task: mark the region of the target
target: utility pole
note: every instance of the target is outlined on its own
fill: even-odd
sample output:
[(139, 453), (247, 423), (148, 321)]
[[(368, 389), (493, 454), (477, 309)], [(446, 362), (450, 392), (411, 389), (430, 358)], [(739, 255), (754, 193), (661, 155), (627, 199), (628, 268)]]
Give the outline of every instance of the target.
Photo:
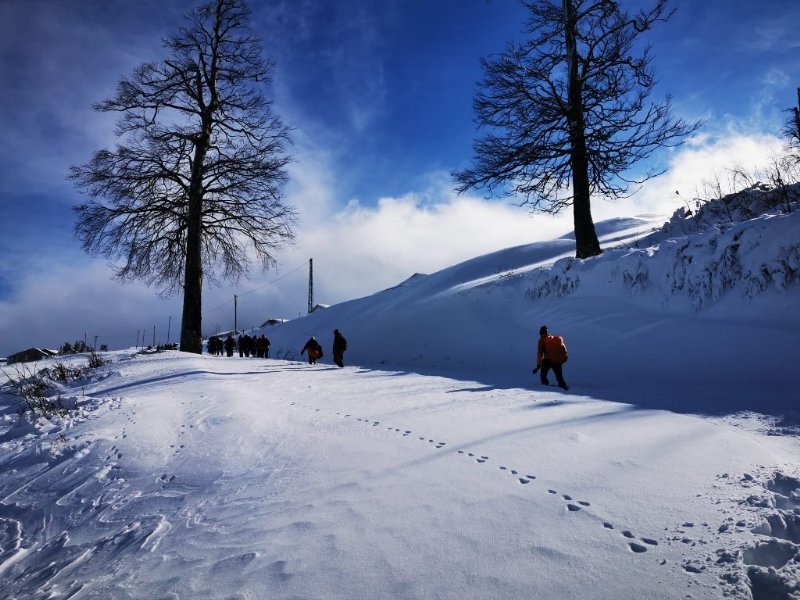
[(168, 346), (170, 342), (170, 338), (171, 320), (171, 316), (169, 316), (168, 325), (167, 340), (167, 344)]
[(154, 323), (153, 330), (153, 348), (157, 347), (156, 346), (156, 326)]
[(97, 341), (98, 337), (96, 334), (94, 337), (94, 343), (93, 350), (97, 351)]
[(137, 350), (139, 346), (139, 335), (140, 331), (137, 329), (136, 347)]
[(312, 313), (313, 307), (313, 258), (309, 258), (309, 276), (308, 299), (308, 314)]
[(234, 294), (234, 327), (235, 333), (239, 334), (238, 333), (238, 323), (237, 319), (238, 307), (238, 296)]

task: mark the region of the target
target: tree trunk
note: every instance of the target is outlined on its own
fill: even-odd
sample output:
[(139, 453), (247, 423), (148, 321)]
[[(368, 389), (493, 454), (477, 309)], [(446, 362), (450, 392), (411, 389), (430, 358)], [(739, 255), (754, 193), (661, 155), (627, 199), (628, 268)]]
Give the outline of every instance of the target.
[(189, 191), (188, 205), (185, 272), (184, 281), (184, 300), (182, 317), (180, 351), (202, 354), (202, 281), (203, 277), (202, 252), (203, 235), (202, 220), (203, 199), (204, 195), (202, 173), (211, 138), (211, 118), (204, 118), (203, 132), (196, 146)]
[(569, 127), (571, 150), (571, 165), (573, 184), (573, 205), (574, 227), (576, 242), (576, 258), (586, 258), (598, 255), (602, 252), (595, 230), (591, 214), (590, 187), (588, 172), (589, 164), (587, 155), (582, 98), (582, 84), (578, 70), (577, 49), (575, 30), (576, 26), (571, 0), (563, 0), (568, 70)]
[(199, 197), (190, 197), (186, 245), (186, 257), (184, 281), (183, 307), (181, 327), (180, 351), (202, 354), (202, 226), (201, 221), (202, 195), (195, 195)]

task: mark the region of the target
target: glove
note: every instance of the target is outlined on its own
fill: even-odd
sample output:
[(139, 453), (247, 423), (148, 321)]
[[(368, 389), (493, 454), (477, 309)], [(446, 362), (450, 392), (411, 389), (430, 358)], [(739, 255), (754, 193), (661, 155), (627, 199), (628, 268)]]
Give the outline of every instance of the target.
[(539, 368), (538, 365), (536, 368), (532, 369), (532, 373), (535, 374), (538, 372)]

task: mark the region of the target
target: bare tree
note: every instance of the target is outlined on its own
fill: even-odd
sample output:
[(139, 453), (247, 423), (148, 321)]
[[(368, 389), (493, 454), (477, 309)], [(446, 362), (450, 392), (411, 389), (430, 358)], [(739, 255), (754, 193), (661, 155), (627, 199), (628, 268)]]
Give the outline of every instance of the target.
[(122, 113), (115, 133), (122, 140), (114, 150), (100, 149), (87, 164), (73, 168), (70, 176), (76, 186), (94, 199), (77, 206), (75, 232), (86, 252), (116, 260), (115, 277), (126, 282), (136, 279), (163, 287), (163, 293), (184, 292), (180, 350), (198, 353), (202, 352), (201, 315), (203, 281), (219, 283), (219, 277), (235, 281), (247, 274), (252, 260), (247, 252), (252, 248), (263, 270), (275, 265), (273, 250), (294, 238), (295, 210), (282, 201), (287, 176), (289, 128), (275, 115), (265, 93), (274, 64), (263, 57), (261, 47), (249, 25), (249, 10), (243, 0), (212, 0), (188, 14), (185, 26), (163, 42), (169, 54), (162, 62), (141, 64), (130, 79), (120, 80), (114, 97), (94, 105), (97, 111)]
[(511, 42), (497, 58), (482, 59), (484, 78), (474, 104), (478, 125), (492, 130), (474, 144), (475, 166), (453, 174), (460, 194), (473, 187), (520, 198), (535, 211), (554, 214), (573, 206), (577, 258), (586, 258), (601, 253), (591, 214), (590, 200), (593, 193), (616, 199), (629, 193), (631, 185), (639, 184), (662, 172), (651, 168), (635, 177), (627, 174), (635, 163), (650, 156), (657, 148), (679, 144), (701, 124), (688, 124), (670, 116), (670, 97), (656, 104), (648, 100), (656, 82), (650, 67), (650, 47), (646, 47), (639, 56), (634, 56), (634, 41), (659, 21), (665, 21), (673, 14), (667, 10), (667, 0), (658, 0), (653, 9), (630, 16), (621, 10), (616, 0), (531, 0), (522, 2), (530, 12), (527, 33), (533, 37), (521, 44)]

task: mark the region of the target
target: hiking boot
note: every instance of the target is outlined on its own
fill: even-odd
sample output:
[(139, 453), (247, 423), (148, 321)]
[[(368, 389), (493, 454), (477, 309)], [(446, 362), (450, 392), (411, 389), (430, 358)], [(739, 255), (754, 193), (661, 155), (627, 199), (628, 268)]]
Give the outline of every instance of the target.
[(569, 386), (564, 382), (560, 383), (559, 382), (559, 387), (565, 390), (565, 391), (569, 390)]

